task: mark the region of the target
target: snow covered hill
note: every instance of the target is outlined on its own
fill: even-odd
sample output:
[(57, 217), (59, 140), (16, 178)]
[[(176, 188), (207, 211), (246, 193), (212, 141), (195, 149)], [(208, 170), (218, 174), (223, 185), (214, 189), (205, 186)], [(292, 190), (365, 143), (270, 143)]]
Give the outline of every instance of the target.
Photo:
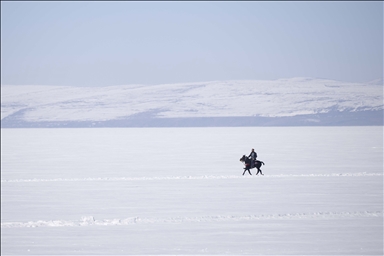
[(383, 125), (383, 82), (360, 84), (321, 79), (301, 78), (292, 78), (269, 81), (220, 81), (193, 83), (150, 85), (129, 85), (97, 87), (46, 86), (26, 85), (21, 86), (1, 85), (1, 127), (151, 127), (174, 126), (281, 126), (306, 125)]

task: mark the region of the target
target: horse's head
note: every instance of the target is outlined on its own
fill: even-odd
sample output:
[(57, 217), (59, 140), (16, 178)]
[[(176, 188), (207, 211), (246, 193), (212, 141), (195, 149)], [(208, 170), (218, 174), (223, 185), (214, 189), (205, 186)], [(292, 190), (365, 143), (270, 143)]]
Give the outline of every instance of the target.
[(244, 154), (240, 159), (241, 162), (245, 162), (245, 160), (246, 156)]

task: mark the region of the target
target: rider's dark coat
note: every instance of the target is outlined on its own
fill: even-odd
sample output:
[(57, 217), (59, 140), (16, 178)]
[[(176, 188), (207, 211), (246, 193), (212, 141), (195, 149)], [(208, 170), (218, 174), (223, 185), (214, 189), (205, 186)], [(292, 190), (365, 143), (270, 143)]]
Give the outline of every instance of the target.
[(254, 160), (256, 160), (257, 156), (257, 154), (254, 150), (253, 152), (251, 152), (249, 156), (247, 156)]

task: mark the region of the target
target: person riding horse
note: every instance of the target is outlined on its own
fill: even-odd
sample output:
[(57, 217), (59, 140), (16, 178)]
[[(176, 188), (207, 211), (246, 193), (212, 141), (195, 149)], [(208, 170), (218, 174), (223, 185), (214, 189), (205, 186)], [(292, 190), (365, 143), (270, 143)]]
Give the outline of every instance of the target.
[(254, 165), (252, 168), (251, 165), (252, 160), (248, 157), (245, 155), (243, 155), (239, 160), (245, 164), (243, 175), (244, 175), (247, 170), (249, 174), (252, 175), (250, 171), (250, 169), (254, 168), (255, 167), (257, 168), (257, 172), (256, 175), (260, 174), (263, 175), (262, 170), (259, 168), (263, 165), (265, 165), (265, 163), (259, 160), (255, 160)]

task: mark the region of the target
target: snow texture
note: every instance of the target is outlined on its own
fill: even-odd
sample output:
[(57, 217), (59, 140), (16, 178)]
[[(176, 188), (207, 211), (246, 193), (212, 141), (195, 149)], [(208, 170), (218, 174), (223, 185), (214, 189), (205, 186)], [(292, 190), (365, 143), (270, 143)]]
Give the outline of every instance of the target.
[[(117, 128), (83, 129), (1, 129), (1, 255), (267, 255), (383, 255), (383, 126), (349, 127), (254, 127), (188, 128)], [(243, 165), (238, 159), (254, 147), (259, 159), (266, 163), (262, 168), (264, 175), (243, 175)]]
[(1, 124), (3, 128), (10, 127), (156, 127), (211, 126), (246, 126), (349, 125), (383, 125), (383, 85), (375, 83), (360, 84), (321, 79), (301, 78), (293, 78), (268, 81), (219, 81), (196, 83), (149, 85), (129, 85), (98, 87), (40, 86), (27, 85), (25, 86), (1, 85)]

